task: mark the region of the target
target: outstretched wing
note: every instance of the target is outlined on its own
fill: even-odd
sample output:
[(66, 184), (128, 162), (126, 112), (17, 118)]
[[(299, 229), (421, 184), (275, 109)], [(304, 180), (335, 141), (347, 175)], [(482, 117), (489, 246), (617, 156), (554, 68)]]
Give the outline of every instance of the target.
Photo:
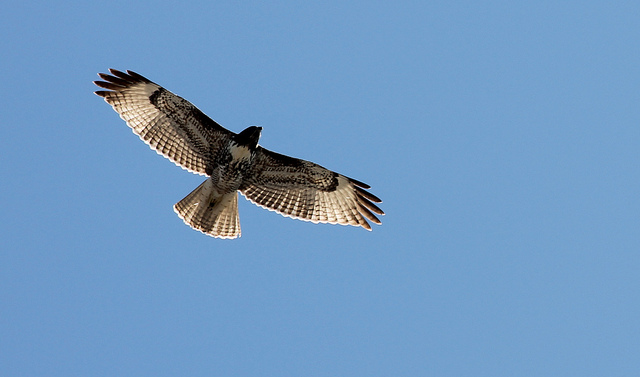
[(251, 170), (240, 189), (241, 193), (251, 201), (259, 206), (279, 213), (285, 216), (313, 222), (360, 226), (372, 230), (366, 219), (378, 224), (382, 223), (372, 212), (381, 215), (385, 213), (374, 203), (381, 203), (380, 199), (366, 191), (370, 187), (363, 183), (336, 173), (311, 162), (286, 156), (258, 147)]
[(203, 113), (191, 103), (132, 71), (122, 72), (110, 68), (111, 75), (100, 73), (99, 75), (104, 81), (93, 81), (96, 85), (107, 90), (94, 92), (105, 99), (136, 134), (152, 148), (186, 170), (205, 175), (209, 175), (213, 158), (216, 153), (234, 134), (221, 126)]

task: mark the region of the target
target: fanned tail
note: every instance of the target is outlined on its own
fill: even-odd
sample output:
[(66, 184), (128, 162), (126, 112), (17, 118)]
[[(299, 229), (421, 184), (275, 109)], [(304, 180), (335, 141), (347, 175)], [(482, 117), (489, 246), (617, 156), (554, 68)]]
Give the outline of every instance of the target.
[(221, 195), (214, 189), (212, 181), (209, 178), (178, 203), (174, 205), (174, 210), (185, 223), (195, 229), (205, 234), (218, 238), (234, 239), (240, 236), (241, 232), (238, 211), (237, 191)]

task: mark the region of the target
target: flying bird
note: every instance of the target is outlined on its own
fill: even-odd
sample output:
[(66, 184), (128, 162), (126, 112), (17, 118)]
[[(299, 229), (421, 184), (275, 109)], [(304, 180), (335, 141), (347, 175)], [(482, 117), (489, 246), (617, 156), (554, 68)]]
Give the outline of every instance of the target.
[(93, 81), (96, 86), (107, 90), (99, 90), (94, 93), (105, 99), (135, 133), (154, 150), (186, 170), (209, 177), (175, 206), (174, 210), (186, 224), (203, 233), (214, 237), (231, 239), (239, 237), (241, 233), (238, 210), (238, 191), (254, 204), (288, 217), (319, 223), (326, 223), (359, 226), (371, 231), (367, 219), (377, 224), (382, 223), (374, 214), (385, 215), (375, 203), (381, 203), (380, 199), (366, 190), (370, 188), (367, 184), (332, 171), (312, 162), (286, 156), (266, 149), (257, 144), (263, 127), (251, 126), (236, 134), (224, 128), (189, 102), (135, 72), (110, 69), (110, 74), (98, 73), (104, 81)]

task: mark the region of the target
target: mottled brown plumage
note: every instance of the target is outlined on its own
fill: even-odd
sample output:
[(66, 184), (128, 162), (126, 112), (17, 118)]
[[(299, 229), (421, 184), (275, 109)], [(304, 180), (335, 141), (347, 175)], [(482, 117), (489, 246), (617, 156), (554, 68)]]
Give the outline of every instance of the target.
[(360, 226), (372, 230), (366, 219), (378, 224), (382, 223), (374, 214), (385, 214), (377, 205), (381, 200), (366, 190), (370, 186), (336, 173), (311, 162), (282, 155), (265, 149), (258, 145), (261, 127), (250, 127), (238, 134), (225, 129), (187, 101), (134, 72), (110, 69), (110, 74), (98, 74), (105, 81), (95, 81), (96, 86), (106, 89), (94, 92), (105, 99), (137, 135), (152, 148), (186, 170), (210, 177), (174, 207), (175, 211), (190, 226), (206, 234), (220, 238), (235, 238), (241, 235), (237, 206), (238, 190), (253, 203), (286, 216), (313, 222)]

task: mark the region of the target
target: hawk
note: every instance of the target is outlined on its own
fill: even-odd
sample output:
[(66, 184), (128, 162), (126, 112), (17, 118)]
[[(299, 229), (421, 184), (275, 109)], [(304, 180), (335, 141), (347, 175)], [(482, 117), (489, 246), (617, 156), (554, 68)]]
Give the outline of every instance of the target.
[(238, 211), (238, 191), (254, 204), (288, 217), (319, 223), (326, 223), (359, 226), (371, 231), (367, 219), (377, 224), (382, 224), (374, 214), (385, 214), (375, 203), (381, 203), (381, 199), (365, 190), (371, 188), (367, 184), (332, 171), (312, 162), (286, 156), (266, 149), (257, 144), (263, 127), (251, 126), (237, 134), (226, 129), (207, 116), (192, 104), (135, 72), (110, 69), (110, 74), (98, 73), (104, 81), (94, 81), (95, 85), (106, 90), (99, 90), (94, 93), (105, 99), (135, 133), (154, 150), (186, 170), (209, 177), (175, 206), (174, 210), (186, 224), (203, 233), (214, 237), (232, 239), (241, 235)]

